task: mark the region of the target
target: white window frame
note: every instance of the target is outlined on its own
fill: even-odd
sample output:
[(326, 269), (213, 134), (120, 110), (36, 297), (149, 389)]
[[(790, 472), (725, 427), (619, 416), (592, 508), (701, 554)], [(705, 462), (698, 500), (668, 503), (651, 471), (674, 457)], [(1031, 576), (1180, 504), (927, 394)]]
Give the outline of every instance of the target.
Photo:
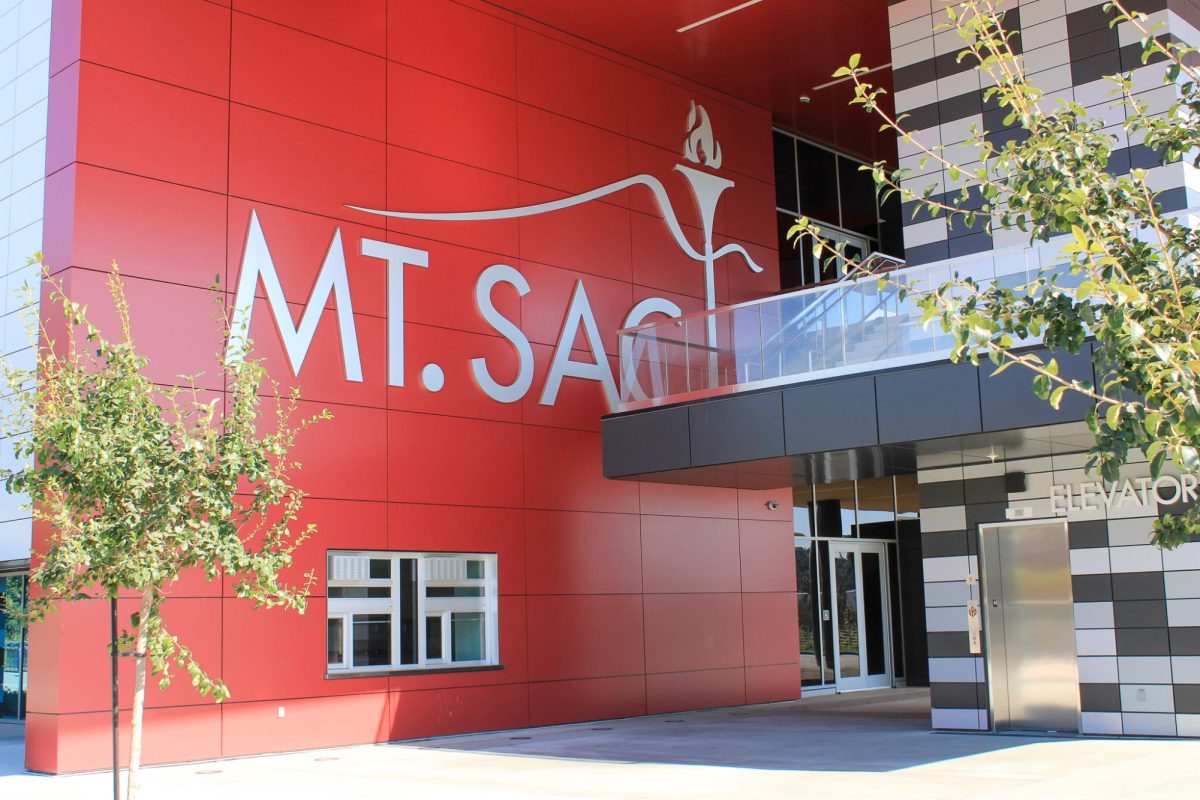
[[(326, 664), (328, 674), (345, 674), (473, 668), (499, 665), (497, 554), (492, 553), (330, 550), (327, 554), (327, 566), (331, 567), (334, 557), (344, 556), (391, 560), (390, 579), (331, 579), (332, 569), (327, 570), (327, 618), (342, 618), (343, 664)], [(391, 664), (355, 666), (353, 662), (353, 617), (361, 614), (389, 614), (391, 618)], [(413, 615), (417, 638), (416, 664), (401, 664), (401, 612), (404, 599), (401, 595), (400, 563), (408, 558), (416, 562), (416, 606)], [(457, 612), (479, 613), (483, 615), (484, 641), (484, 659), (468, 661), (453, 661), (452, 615)], [(483, 562), (484, 570), (483, 578), (431, 577), (439, 565), (438, 559)], [(389, 598), (328, 598), (330, 587), (373, 587), (387, 586), (391, 589)], [(442, 652), (439, 658), (428, 658), (426, 635), (427, 617), (440, 617), (442, 628)], [(451, 588), (478, 587), (483, 590), (480, 597), (428, 598), (428, 588)]]

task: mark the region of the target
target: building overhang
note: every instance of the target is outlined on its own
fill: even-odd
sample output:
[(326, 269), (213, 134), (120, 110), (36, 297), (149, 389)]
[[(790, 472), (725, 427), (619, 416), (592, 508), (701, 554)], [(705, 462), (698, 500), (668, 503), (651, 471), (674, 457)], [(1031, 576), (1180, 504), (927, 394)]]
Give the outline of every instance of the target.
[[(1057, 411), (1031, 391), (1029, 372), (1015, 367), (998, 374), (990, 361), (977, 366), (946, 362), (775, 388), (606, 417), (602, 422), (604, 473), (609, 478), (710, 486), (765, 489), (913, 472), (918, 468), (1023, 458), (1087, 450), (1093, 439), (1083, 423), (1092, 402), (1080, 395), (1068, 394)], [(1075, 355), (1056, 353), (1061, 375), (1095, 383), (1091, 343)]]

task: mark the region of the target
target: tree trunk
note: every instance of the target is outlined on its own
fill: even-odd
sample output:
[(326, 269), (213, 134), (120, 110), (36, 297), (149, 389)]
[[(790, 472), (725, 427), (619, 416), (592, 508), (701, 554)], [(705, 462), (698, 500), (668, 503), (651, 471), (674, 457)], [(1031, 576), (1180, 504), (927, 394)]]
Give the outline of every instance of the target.
[(143, 593), (135, 646), (135, 678), (131, 722), (127, 786), (127, 800), (137, 800), (140, 794), (140, 765), (147, 665), (146, 651), (148, 641), (149, 619), (153, 606), (153, 590), (148, 590)]

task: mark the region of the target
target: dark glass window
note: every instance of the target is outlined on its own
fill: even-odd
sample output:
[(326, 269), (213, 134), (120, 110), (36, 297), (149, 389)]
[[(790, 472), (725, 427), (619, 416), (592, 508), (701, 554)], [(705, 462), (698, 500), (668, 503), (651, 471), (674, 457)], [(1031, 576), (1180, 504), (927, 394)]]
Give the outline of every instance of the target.
[(901, 206), (895, 195), (880, 204), (872, 174), (856, 159), (805, 141), (783, 131), (774, 131), (773, 143), (775, 161), (777, 240), (780, 255), (781, 289), (788, 290), (839, 279), (846, 273), (845, 260), (833, 256), (813, 257), (811, 239), (799, 242), (788, 239), (787, 232), (798, 215), (808, 216), (821, 229), (831, 246), (843, 246), (846, 258), (858, 260), (876, 251), (899, 258), (903, 256)]
[(332, 665), (343, 665), (345, 660), (344, 649), (344, 620), (340, 617), (332, 617), (327, 620), (327, 664)]
[(839, 212), (837, 156), (831, 151), (796, 139), (798, 183), (799, 183), (800, 213), (815, 220), (835, 225), (840, 225)]
[(484, 626), (483, 614), (476, 612), (453, 612), (451, 616), (453, 661), (480, 661), (485, 659)]
[(27, 687), (28, 641), (27, 631), (16, 614), (28, 605), (28, 578), (23, 575), (0, 577), (0, 718), (21, 719), (25, 718), (25, 700)]
[(400, 664), (418, 664), (418, 634), (416, 618), (417, 608), (417, 582), (416, 577), (417, 563), (415, 559), (400, 559), (399, 566), (401, 611)]
[(430, 616), (426, 618), (426, 645), (427, 659), (432, 660), (437, 660), (442, 658), (442, 618), (439, 616)]
[(358, 614), (353, 616), (353, 665), (357, 667), (391, 665), (391, 614)]

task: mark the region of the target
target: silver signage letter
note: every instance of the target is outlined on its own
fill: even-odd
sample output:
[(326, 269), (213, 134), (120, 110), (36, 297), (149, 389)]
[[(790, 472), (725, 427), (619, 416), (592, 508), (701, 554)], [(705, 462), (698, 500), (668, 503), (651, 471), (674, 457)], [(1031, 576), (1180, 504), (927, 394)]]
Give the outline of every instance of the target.
[(493, 287), (498, 283), (507, 283), (516, 288), (519, 297), (523, 297), (531, 291), (529, 283), (519, 271), (508, 265), (498, 264), (489, 267), (481, 273), (476, 285), (475, 296), (477, 309), (485, 321), (512, 344), (518, 355), (518, 373), (512, 384), (500, 384), (492, 378), (488, 370), (485, 357), (471, 359), (470, 366), (475, 380), (482, 391), (494, 400), (504, 403), (519, 402), (528, 391), (532, 383), (534, 371), (534, 357), (529, 341), (520, 328), (500, 313), (492, 303), (491, 294)]
[[(602, 340), (581, 279), (576, 285), (540, 400), (540, 405), (554, 405), (563, 376), (577, 377), (601, 382), (610, 410), (617, 407), (618, 398), (614, 378), (604, 350)], [(594, 360), (589, 363), (572, 361), (570, 357), (573, 342), (581, 323)]]
[(429, 263), (429, 253), (422, 250), (365, 238), (361, 242), (361, 253), (365, 256), (386, 260), (388, 264), (387, 278), (388, 314), (388, 385), (400, 387), (404, 386), (404, 268), (406, 264), (427, 268)]
[(343, 356), (345, 376), (348, 381), (362, 382), (363, 378), (340, 228), (336, 230), (316, 281), (303, 312), (299, 326), (295, 326), (256, 212), (252, 211), (246, 245), (243, 256), (226, 358), (227, 363), (233, 363), (242, 357), (245, 343), (249, 335), (257, 282), (261, 279), (293, 372), (298, 376), (329, 296), (334, 294)]

